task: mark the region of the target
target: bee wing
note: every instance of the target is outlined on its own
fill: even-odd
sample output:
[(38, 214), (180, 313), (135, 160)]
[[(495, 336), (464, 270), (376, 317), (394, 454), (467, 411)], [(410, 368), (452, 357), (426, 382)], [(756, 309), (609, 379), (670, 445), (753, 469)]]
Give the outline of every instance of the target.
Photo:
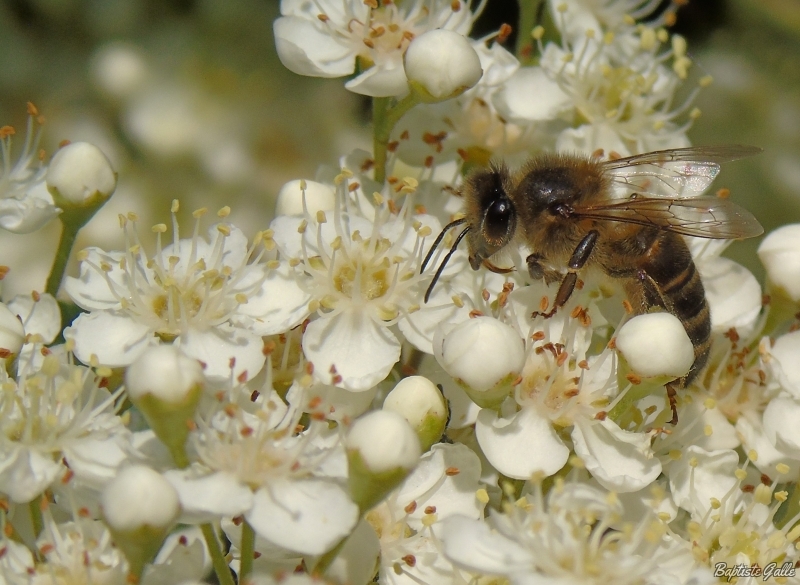
[(687, 198), (700, 196), (707, 189), (719, 172), (721, 163), (757, 154), (762, 151), (758, 147), (739, 145), (728, 145), (724, 146), (703, 146), (657, 151), (601, 162), (604, 171), (616, 185), (629, 191), (644, 191), (653, 196), (673, 198)]
[(624, 201), (610, 200), (597, 204), (574, 208), (574, 218), (622, 222), (654, 227), (689, 236), (718, 239), (740, 239), (758, 236), (763, 232), (763, 228), (755, 217), (745, 209), (728, 200), (717, 197), (698, 197), (691, 199), (672, 199), (645, 197), (635, 197)]

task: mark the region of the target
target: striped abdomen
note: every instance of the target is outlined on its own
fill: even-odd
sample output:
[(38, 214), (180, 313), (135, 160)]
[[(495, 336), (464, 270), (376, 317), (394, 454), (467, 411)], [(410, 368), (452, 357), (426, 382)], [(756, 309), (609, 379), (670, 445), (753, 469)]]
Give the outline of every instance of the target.
[(679, 380), (680, 387), (686, 387), (700, 372), (707, 361), (711, 344), (711, 323), (709, 306), (706, 300), (704, 288), (688, 248), (682, 237), (676, 234), (662, 230), (644, 228), (635, 237), (638, 250), (636, 258), (630, 258), (635, 266), (635, 274), (626, 287), (636, 314), (646, 313), (651, 307), (660, 307), (677, 317), (683, 325), (694, 347), (695, 360), (686, 376)]

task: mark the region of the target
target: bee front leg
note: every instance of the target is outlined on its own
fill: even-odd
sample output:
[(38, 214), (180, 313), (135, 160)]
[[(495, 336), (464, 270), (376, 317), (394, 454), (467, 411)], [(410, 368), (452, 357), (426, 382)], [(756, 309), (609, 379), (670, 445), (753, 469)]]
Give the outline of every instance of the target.
[(542, 262), (544, 259), (542, 255), (538, 253), (534, 253), (527, 256), (526, 261), (530, 277), (534, 280), (544, 280), (547, 285), (562, 279), (562, 274), (556, 270), (543, 266)]
[(546, 312), (533, 312), (531, 316), (533, 318), (540, 316), (547, 318), (552, 317), (560, 307), (564, 305), (570, 297), (574, 289), (577, 282), (577, 273), (586, 263), (596, 243), (599, 233), (595, 230), (591, 230), (580, 242), (576, 247), (572, 255), (568, 264), (568, 272), (564, 277), (558, 290), (552, 309)]

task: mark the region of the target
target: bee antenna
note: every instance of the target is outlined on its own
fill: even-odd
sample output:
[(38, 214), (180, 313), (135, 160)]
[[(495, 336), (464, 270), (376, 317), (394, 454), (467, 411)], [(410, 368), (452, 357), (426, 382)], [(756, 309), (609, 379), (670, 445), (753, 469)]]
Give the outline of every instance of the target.
[[(424, 296), (424, 302), (427, 303), (434, 287), (449, 260), (456, 250), (459, 244), (466, 234), (470, 231), (470, 227), (468, 225), (458, 236), (437, 270)], [(461, 219), (448, 225), (445, 230), (455, 225), (459, 225), (466, 220)], [(442, 238), (441, 237), (436, 239), (438, 240)]]
[(447, 232), (453, 228), (466, 222), (466, 218), (462, 218), (453, 221), (446, 225), (439, 234), (431, 247), (422, 264), (420, 270), (420, 274), (423, 273), (428, 263), (431, 259), (435, 251), (441, 243)]

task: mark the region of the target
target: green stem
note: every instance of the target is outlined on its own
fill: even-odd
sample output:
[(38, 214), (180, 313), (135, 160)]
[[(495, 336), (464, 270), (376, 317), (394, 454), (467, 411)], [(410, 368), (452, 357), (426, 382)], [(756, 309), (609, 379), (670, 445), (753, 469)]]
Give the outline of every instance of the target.
[(216, 575), (220, 585), (235, 585), (233, 577), (223, 554), (213, 526), (209, 522), (200, 526), (212, 559), (212, 563), (214, 567)]
[(252, 571), (254, 557), (255, 535), (253, 528), (245, 519), (242, 524), (240, 567), (238, 579), (239, 583), (245, 583), (247, 578)]
[(47, 280), (45, 292), (50, 294), (54, 297), (56, 297), (65, 273), (69, 259), (79, 231), (83, 225), (76, 222), (68, 221), (69, 218), (62, 217), (60, 220), (62, 224), (62, 231), (56, 254), (49, 276)]
[(35, 537), (38, 538), (43, 531), (44, 525), (40, 504), (41, 498), (34, 498), (28, 505), (32, 525)]
[(413, 91), (392, 106), (390, 98), (373, 98), (373, 130), (374, 136), (373, 141), (375, 166), (374, 171), (375, 180), (382, 184), (386, 178), (386, 166), (388, 155), (388, 146), (392, 131), (403, 115), (420, 102), (420, 101)]
[(520, 15), (516, 41), (515, 53), (518, 59), (523, 63), (529, 62), (534, 51), (534, 44), (531, 34), (534, 27), (538, 24), (543, 6), (543, 0), (519, 0)]

